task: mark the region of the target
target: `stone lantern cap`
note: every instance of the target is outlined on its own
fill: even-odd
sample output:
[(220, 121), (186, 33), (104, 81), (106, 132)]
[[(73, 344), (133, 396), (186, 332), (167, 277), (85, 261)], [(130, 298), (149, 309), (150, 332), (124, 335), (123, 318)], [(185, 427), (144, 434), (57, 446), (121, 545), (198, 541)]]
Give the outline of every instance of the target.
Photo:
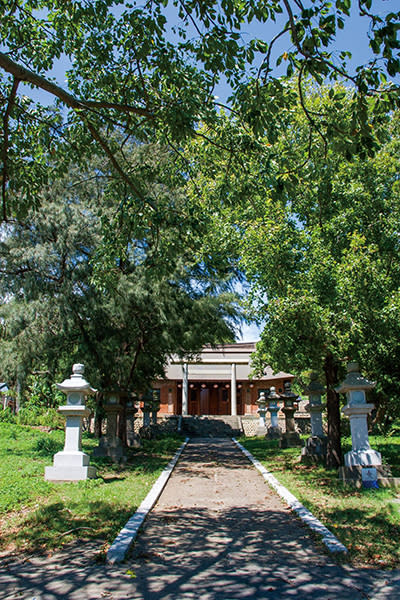
[(56, 384), (58, 389), (62, 391), (67, 394), (71, 392), (84, 392), (87, 394), (94, 394), (97, 390), (91, 387), (89, 383), (83, 378), (84, 368), (84, 364), (74, 364), (72, 368), (72, 374), (70, 378), (65, 380), (60, 384)]
[(310, 376), (310, 380), (311, 380), (308, 386), (303, 390), (303, 394), (309, 396), (316, 394), (323, 394), (326, 392), (326, 388), (324, 388), (322, 384), (318, 381), (318, 373), (314, 372), (312, 372)]
[(369, 381), (360, 374), (359, 369), (359, 364), (356, 362), (352, 362), (347, 364), (347, 375), (345, 379), (335, 390), (338, 393), (346, 393), (353, 390), (368, 390), (372, 389), (376, 386), (376, 382)]
[(299, 398), (297, 394), (292, 391), (290, 382), (285, 382), (284, 385), (284, 392), (280, 394), (281, 398), (295, 401)]
[(272, 386), (268, 395), (268, 400), (271, 401), (277, 401), (281, 399), (281, 398), (280, 394), (276, 392), (276, 388), (273, 386)]
[(261, 391), (259, 396), (256, 401), (256, 403), (260, 405), (261, 404), (266, 404), (267, 398), (266, 400), (265, 392), (263, 391)]

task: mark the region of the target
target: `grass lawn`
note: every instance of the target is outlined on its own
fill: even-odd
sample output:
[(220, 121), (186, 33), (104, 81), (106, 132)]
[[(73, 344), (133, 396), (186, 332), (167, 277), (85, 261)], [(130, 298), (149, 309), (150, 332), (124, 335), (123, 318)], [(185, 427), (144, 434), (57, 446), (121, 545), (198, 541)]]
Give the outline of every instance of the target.
[[(269, 441), (262, 438), (242, 438), (238, 440), (286, 487), (318, 518), (328, 527), (349, 550), (349, 559), (353, 564), (383, 568), (400, 568), (400, 505), (395, 500), (400, 498), (400, 489), (396, 490), (387, 488), (376, 490), (362, 489), (358, 490), (339, 482), (336, 470), (329, 470), (320, 465), (304, 465), (299, 462), (300, 448), (280, 449), (277, 441)], [(400, 476), (400, 437), (387, 438), (370, 436), (371, 447), (382, 452), (382, 459), (393, 467), (393, 475)], [(344, 439), (344, 451), (351, 449), (351, 440)]]
[[(97, 467), (99, 478), (75, 483), (51, 483), (44, 480), (44, 467), (52, 464), (53, 454), (63, 448), (64, 431), (45, 432), (30, 427), (4, 423), (0, 423), (0, 552), (9, 551), (37, 552), (57, 549), (77, 538), (94, 539), (99, 540), (99, 549), (106, 550), (121, 528), (135, 511), (165, 466), (182, 442), (181, 438), (167, 438), (145, 442), (141, 449), (129, 451), (128, 463), (122, 467), (113, 464), (107, 459), (91, 459), (91, 464)], [(89, 453), (98, 444), (98, 440), (89, 436), (83, 436), (83, 450)]]

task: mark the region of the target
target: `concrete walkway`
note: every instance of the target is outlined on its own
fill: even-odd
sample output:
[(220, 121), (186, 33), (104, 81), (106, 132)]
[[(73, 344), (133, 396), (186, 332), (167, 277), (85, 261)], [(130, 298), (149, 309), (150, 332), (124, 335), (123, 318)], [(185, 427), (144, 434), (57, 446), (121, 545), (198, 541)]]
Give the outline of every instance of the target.
[(92, 544), (80, 544), (71, 549), (69, 554), (63, 553), (45, 560), (37, 558), (24, 562), (12, 560), (0, 567), (0, 598), (10, 600), (19, 599), (28, 600), (94, 600), (106, 598), (112, 600), (192, 600), (274, 599), (375, 600), (400, 598), (400, 573), (354, 569), (338, 565), (314, 545), (308, 530), (285, 506), (231, 440), (222, 439), (194, 439), (190, 441), (158, 502), (149, 516), (126, 562), (121, 566), (96, 565), (93, 560), (96, 549)]

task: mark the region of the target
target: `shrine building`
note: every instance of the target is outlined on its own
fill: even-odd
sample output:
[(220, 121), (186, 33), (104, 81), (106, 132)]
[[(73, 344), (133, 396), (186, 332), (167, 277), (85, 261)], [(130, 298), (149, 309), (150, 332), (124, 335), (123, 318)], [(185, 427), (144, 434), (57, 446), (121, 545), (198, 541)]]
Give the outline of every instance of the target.
[(183, 360), (176, 357), (172, 357), (166, 369), (164, 380), (156, 383), (153, 389), (160, 389), (160, 414), (187, 415), (249, 415), (256, 414), (258, 406), (256, 402), (260, 392), (274, 386), (277, 392), (283, 391), (284, 382), (293, 380), (294, 376), (288, 373), (281, 372), (274, 374), (271, 368), (267, 367), (261, 377), (251, 377), (252, 368), (251, 361), (251, 355), (255, 350), (256, 342), (244, 342), (240, 343), (221, 345), (214, 347), (206, 347), (193, 359)]

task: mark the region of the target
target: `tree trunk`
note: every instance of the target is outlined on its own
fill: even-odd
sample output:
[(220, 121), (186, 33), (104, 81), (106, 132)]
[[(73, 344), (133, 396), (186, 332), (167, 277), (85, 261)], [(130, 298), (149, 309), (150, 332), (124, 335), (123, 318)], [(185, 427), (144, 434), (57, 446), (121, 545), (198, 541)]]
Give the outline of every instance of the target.
[(126, 447), (127, 443), (127, 417), (126, 413), (127, 395), (121, 393), (120, 398), (120, 404), (122, 407), (121, 411), (119, 415), (118, 424), (118, 436)]
[(338, 367), (335, 362), (332, 354), (328, 352), (324, 362), (324, 371), (326, 380), (327, 392), (327, 407), (328, 437), (326, 464), (328, 468), (338, 468), (342, 463), (341, 437), (340, 408), (339, 395), (334, 391), (334, 386), (338, 384)]

